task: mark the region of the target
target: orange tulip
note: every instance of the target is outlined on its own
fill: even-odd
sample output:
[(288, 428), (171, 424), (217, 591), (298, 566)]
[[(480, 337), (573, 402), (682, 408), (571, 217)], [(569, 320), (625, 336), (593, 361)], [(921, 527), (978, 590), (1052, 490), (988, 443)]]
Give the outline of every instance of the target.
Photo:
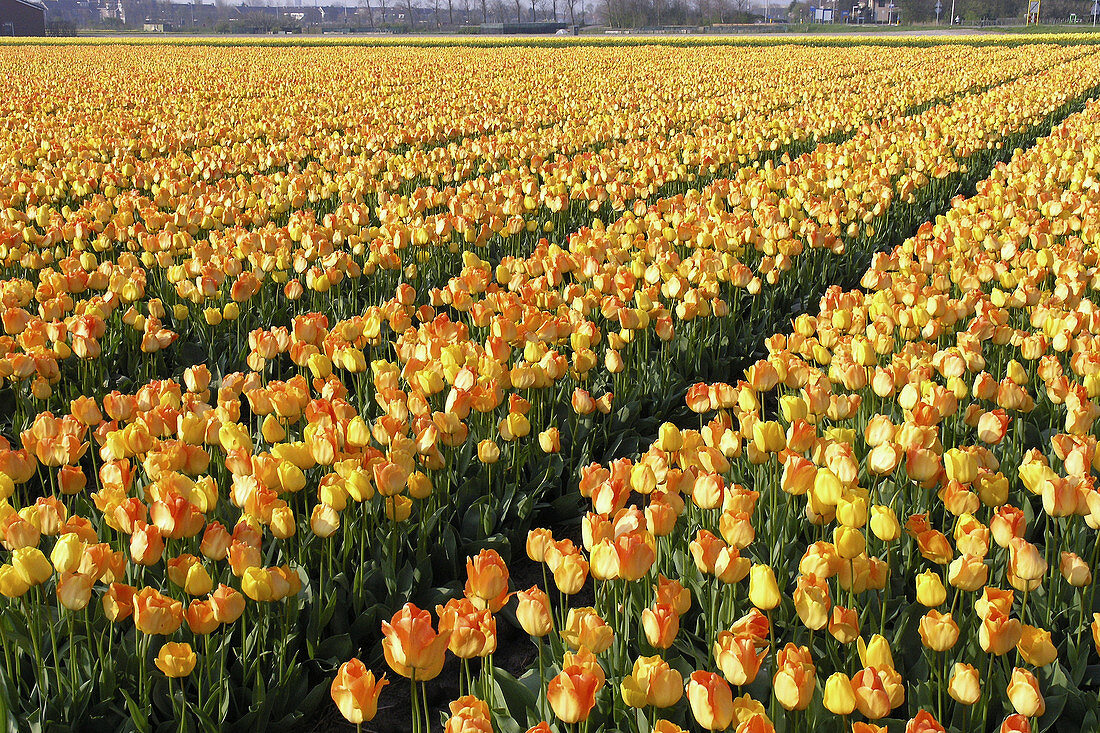
[(439, 617), (439, 632), (450, 634), (448, 649), (460, 659), (468, 659), (487, 656), (495, 651), (497, 646), (496, 622), (489, 609), (478, 609), (473, 602), (466, 598), (449, 600), (446, 605), (437, 606), (436, 611)]
[(1014, 649), (1021, 638), (1022, 632), (1022, 626), (1019, 620), (1010, 618), (996, 607), (990, 607), (979, 628), (979, 644), (985, 652), (999, 656), (1003, 655)]
[(547, 698), (556, 716), (564, 723), (571, 724), (587, 720), (595, 703), (596, 692), (599, 686), (599, 679), (589, 670), (579, 665), (575, 664), (566, 667), (550, 681), (547, 690)]
[(880, 675), (877, 669), (873, 667), (868, 667), (856, 673), (852, 678), (852, 686), (857, 707), (862, 715), (873, 720), (885, 717), (891, 711), (891, 702)]
[(919, 631), (922, 642), (925, 646), (936, 652), (942, 652), (954, 647), (959, 637), (959, 627), (954, 621), (951, 614), (942, 614), (932, 608), (926, 615), (922, 617), (919, 623)]
[(517, 619), (526, 633), (534, 637), (544, 637), (554, 628), (549, 599), (546, 593), (536, 586), (532, 586), (529, 590), (517, 592), (518, 604), (516, 610)]
[(357, 657), (341, 665), (330, 687), (330, 694), (345, 719), (354, 724), (359, 724), (373, 720), (376, 714), (379, 695), (388, 682), (384, 674), (379, 680)]
[(432, 680), (441, 672), (450, 636), (449, 632), (436, 632), (433, 628), (430, 614), (407, 602), (392, 618), (390, 622), (382, 622), (384, 656), (390, 667), (400, 675), (421, 682)]
[(724, 630), (718, 636), (713, 648), (715, 663), (729, 682), (739, 687), (753, 682), (767, 653), (766, 647), (757, 653), (755, 637), (745, 634), (736, 634)]
[(238, 591), (221, 583), (218, 588), (211, 594), (210, 600), (214, 617), (220, 624), (229, 624), (234, 622), (243, 614), (246, 602), (244, 596)]
[(196, 635), (203, 635), (211, 633), (220, 625), (214, 614), (212, 601), (195, 599), (191, 601), (186, 610), (184, 616), (189, 629)]
[(468, 577), (465, 588), (465, 593), (479, 608), (486, 608), (495, 614), (507, 603), (509, 573), (506, 565), (500, 555), (494, 550), (483, 550), (475, 557), (467, 559), (467, 573)]
[(1016, 712), (1029, 718), (1040, 716), (1045, 712), (1045, 701), (1040, 691), (1038, 682), (1033, 673), (1027, 670), (1018, 667), (1013, 670), (1007, 690), (1009, 700)]
[(1032, 733), (1032, 728), (1029, 719), (1025, 716), (1018, 713), (1011, 714), (1004, 720), (999, 728), (999, 733)]
[(647, 639), (652, 646), (659, 649), (668, 649), (675, 640), (680, 628), (680, 620), (679, 615), (674, 608), (669, 605), (659, 603), (644, 609), (641, 615), (641, 623)]
[(924, 710), (920, 710), (906, 725), (905, 733), (945, 733), (945, 729), (931, 714)]
[(182, 603), (163, 595), (155, 589), (150, 587), (145, 587), (135, 594), (133, 600), (133, 614), (135, 626), (142, 633), (151, 635), (155, 634), (169, 635), (175, 632), (183, 622), (183, 612)]
[(693, 715), (698, 724), (706, 730), (724, 730), (729, 727), (733, 720), (734, 710), (732, 691), (729, 684), (714, 672), (696, 671), (691, 674), (687, 687), (686, 692)]

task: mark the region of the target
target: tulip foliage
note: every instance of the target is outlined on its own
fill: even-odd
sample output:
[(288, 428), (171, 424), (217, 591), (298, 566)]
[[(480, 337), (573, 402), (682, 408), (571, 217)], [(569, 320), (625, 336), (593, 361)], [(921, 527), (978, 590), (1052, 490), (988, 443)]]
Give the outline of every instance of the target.
[[(488, 47), (249, 47), (1, 46), (0, 120), (0, 712), (37, 730), (78, 721), (89, 729), (283, 728), (303, 721), (328, 695), (349, 723), (385, 726), (386, 695), (407, 694), (414, 728), (439, 723), (429, 703), (432, 680), (454, 674), (461, 694), (445, 714), (447, 730), (800, 730), (816, 724), (864, 731), (904, 719), (913, 730), (1047, 727), (1062, 714), (1092, 715), (1089, 632), (1100, 503), (1092, 499), (1098, 383), (1091, 348), (1098, 226), (1096, 151), (1100, 57), (1090, 45), (1032, 45)], [(517, 679), (496, 666), (498, 622), (516, 625), (535, 641), (532, 669)], [(526, 554), (543, 582), (516, 589), (508, 564)]]

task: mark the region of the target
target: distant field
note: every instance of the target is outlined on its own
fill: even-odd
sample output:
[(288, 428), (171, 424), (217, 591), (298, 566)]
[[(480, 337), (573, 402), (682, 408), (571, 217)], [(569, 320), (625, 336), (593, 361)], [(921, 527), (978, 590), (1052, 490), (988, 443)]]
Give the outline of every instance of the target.
[(0, 37), (0, 45), (82, 45), (108, 43), (135, 44), (171, 44), (225, 46), (331, 46), (496, 47), (519, 46), (542, 47), (582, 47), (650, 45), (691, 46), (746, 46), (781, 45), (793, 42), (818, 46), (861, 44), (924, 46), (962, 43), (967, 45), (1014, 44), (1049, 44), (1068, 45), (1097, 42), (1100, 37), (1095, 29), (1087, 25), (1051, 30), (1049, 26), (962, 28), (915, 26), (850, 26), (843, 24), (828, 26), (790, 26), (787, 32), (750, 31), (716, 35), (697, 35), (604, 34), (581, 36), (480, 36), (380, 35), (333, 34), (286, 36), (232, 35), (144, 34), (89, 31), (83, 36), (40, 39)]

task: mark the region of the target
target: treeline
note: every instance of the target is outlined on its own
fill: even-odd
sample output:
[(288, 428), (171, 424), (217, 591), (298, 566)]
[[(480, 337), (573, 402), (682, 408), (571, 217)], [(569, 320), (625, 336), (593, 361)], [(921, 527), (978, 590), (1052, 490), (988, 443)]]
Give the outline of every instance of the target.
[[(965, 22), (1023, 17), (1027, 11), (1027, 0), (955, 0), (955, 15)], [(1040, 20), (1065, 20), (1075, 13), (1080, 19), (1091, 18), (1092, 0), (1042, 0)], [(903, 22), (931, 22), (936, 20), (935, 4), (937, 0), (893, 0), (900, 10)], [(950, 0), (941, 0), (942, 4), (941, 23), (948, 23), (951, 6)]]

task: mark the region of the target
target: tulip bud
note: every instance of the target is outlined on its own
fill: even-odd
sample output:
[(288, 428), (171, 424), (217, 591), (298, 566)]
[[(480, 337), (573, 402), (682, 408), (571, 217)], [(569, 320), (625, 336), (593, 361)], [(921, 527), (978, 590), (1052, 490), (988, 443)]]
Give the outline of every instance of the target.
[(855, 708), (855, 699), (851, 681), (843, 672), (836, 672), (830, 676), (826, 682), (823, 698), (823, 703), (826, 708), (835, 715), (846, 716), (851, 714)]
[(516, 611), (516, 617), (524, 631), (529, 635), (535, 637), (544, 637), (553, 629), (553, 620), (548, 595), (535, 585), (526, 591), (517, 592), (518, 603)]
[(487, 608), (494, 613), (500, 610), (507, 601), (509, 572), (499, 553), (491, 549), (481, 551), (476, 557), (468, 558), (466, 567), (468, 576), (464, 593), (480, 608)]
[(871, 508), (871, 515), (870, 524), (872, 533), (880, 540), (884, 542), (892, 542), (898, 538), (900, 534), (900, 526), (895, 513), (890, 507), (877, 505)]
[(966, 705), (973, 705), (977, 703), (981, 696), (980, 676), (978, 670), (971, 665), (962, 663), (955, 663), (951, 677), (948, 684), (948, 694), (959, 703)]
[(1013, 670), (1007, 690), (1009, 700), (1016, 712), (1029, 718), (1043, 715), (1045, 711), (1045, 701), (1040, 691), (1038, 681), (1030, 671), (1018, 667)]
[(1032, 733), (1032, 727), (1029, 718), (1018, 713), (1014, 713), (1006, 718), (998, 729), (999, 733)]
[(31, 586), (13, 566), (5, 564), (0, 566), (0, 594), (9, 598), (19, 598), (29, 590)]
[(1039, 580), (1047, 573), (1048, 565), (1036, 546), (1019, 537), (1014, 537), (1009, 544), (1010, 558), (1009, 568), (1013, 574), (1024, 580)]
[(1074, 587), (1083, 587), (1092, 583), (1092, 574), (1088, 565), (1081, 557), (1074, 553), (1068, 552), (1062, 552), (1060, 558), (1060, 571), (1068, 584)]
[(918, 602), (927, 607), (937, 607), (946, 601), (946, 590), (939, 575), (931, 570), (927, 570), (917, 575), (915, 580), (916, 586), (916, 595)]
[(754, 565), (750, 572), (749, 599), (752, 604), (758, 608), (765, 611), (773, 609), (779, 605), (781, 598), (774, 572), (770, 566), (764, 565)]
[(79, 566), (85, 550), (85, 545), (75, 533), (66, 533), (58, 539), (51, 553), (50, 558), (55, 570), (59, 573), (74, 572)]
[(56, 592), (60, 604), (71, 611), (83, 610), (90, 602), (92, 587), (95, 581), (94, 577), (70, 572), (62, 574), (58, 581)]
[(858, 641), (858, 650), (861, 663), (866, 667), (874, 667), (880, 669), (894, 669), (894, 664), (889, 644), (885, 638), (878, 634), (874, 634), (869, 643), (865, 643), (861, 637)]

